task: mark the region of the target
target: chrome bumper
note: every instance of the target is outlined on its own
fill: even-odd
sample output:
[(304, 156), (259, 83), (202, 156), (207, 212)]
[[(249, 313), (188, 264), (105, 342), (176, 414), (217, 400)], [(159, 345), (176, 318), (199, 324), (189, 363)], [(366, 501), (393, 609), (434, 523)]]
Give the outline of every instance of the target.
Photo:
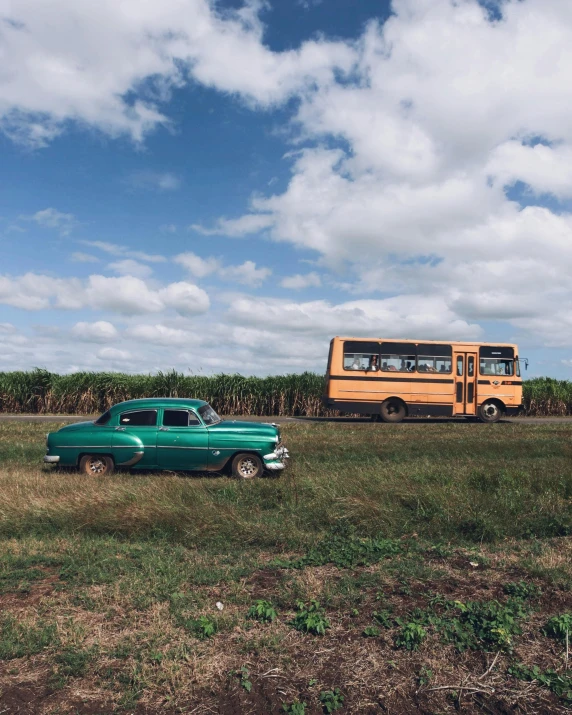
[(43, 461), (46, 463), (55, 464), (53, 463), (58, 463), (60, 460), (60, 456), (57, 456), (45, 455)]
[(285, 461), (290, 458), (289, 452), (287, 448), (283, 446), (279, 446), (271, 453), (264, 456), (265, 468), (272, 471), (278, 471), (283, 470), (286, 466)]

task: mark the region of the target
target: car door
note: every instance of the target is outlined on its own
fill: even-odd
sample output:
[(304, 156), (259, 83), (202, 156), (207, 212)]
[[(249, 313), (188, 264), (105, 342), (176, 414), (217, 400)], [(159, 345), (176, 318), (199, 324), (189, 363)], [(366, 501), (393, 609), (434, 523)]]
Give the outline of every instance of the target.
[(144, 454), (137, 462), (137, 468), (154, 468), (157, 464), (156, 450), (158, 409), (140, 409), (138, 410), (127, 410), (119, 415), (118, 424), (115, 428), (112, 441), (113, 451), (116, 464), (122, 464), (127, 461), (142, 447)]
[(157, 458), (159, 467), (163, 469), (186, 470), (203, 470), (207, 468), (208, 450), (208, 431), (193, 410), (180, 409), (163, 409), (162, 418), (162, 423), (157, 433)]

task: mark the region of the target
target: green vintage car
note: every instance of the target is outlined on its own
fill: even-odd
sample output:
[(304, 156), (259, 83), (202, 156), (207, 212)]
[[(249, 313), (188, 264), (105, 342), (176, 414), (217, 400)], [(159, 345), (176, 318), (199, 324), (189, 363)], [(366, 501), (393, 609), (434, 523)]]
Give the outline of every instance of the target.
[(47, 435), (47, 451), (44, 462), (65, 467), (79, 467), (80, 471), (88, 475), (111, 474), (116, 467), (139, 469), (155, 469), (205, 471), (230, 471), (236, 478), (247, 479), (262, 476), (265, 470), (276, 473), (283, 469), (289, 456), (288, 451), (281, 443), (279, 427), (274, 424), (227, 420), (222, 420), (207, 402), (194, 399), (157, 398), (132, 400), (115, 405), (94, 421), (71, 424)]

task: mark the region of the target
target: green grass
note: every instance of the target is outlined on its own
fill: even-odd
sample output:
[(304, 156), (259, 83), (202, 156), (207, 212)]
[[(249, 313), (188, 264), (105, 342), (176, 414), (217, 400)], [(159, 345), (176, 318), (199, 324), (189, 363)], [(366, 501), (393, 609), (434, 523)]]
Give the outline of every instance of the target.
[(571, 446), (572, 426), (564, 424), (529, 425), (427, 424), (400, 426), (359, 423), (299, 423), (283, 425), (283, 436), (293, 455), (292, 466), (278, 479), (269, 478), (243, 483), (219, 476), (128, 473), (91, 481), (76, 473), (42, 467), (44, 432), (58, 428), (56, 424), (0, 423), (0, 535), (53, 534), (92, 534), (161, 539), (185, 546), (228, 550), (231, 545), (241, 553), (247, 549), (300, 550), (312, 544), (315, 548), (304, 556), (306, 566), (332, 557), (315, 550), (334, 548), (331, 544), (318, 546), (316, 540), (341, 523), (354, 530), (357, 537), (373, 537), (373, 542), (347, 542), (348, 553), (335, 555), (337, 560), (371, 560), (368, 550), (384, 559), (391, 540), (413, 532), (435, 541), (454, 539), (472, 543), (493, 542), (509, 537), (523, 538), (561, 536), (572, 532), (572, 473)]
[[(70, 703), (78, 692), (98, 701), (101, 712), (129, 712), (140, 706), (151, 714), (184, 711), (191, 701), (215, 712), (227, 702), (247, 712), (279, 711), (283, 704), (306, 703), (309, 713), (340, 705), (340, 712), (361, 713), (379, 696), (380, 681), (405, 700), (388, 701), (388, 709), (400, 713), (423, 687), (428, 711), (447, 712), (460, 704), (445, 691), (427, 691), (472, 677), (476, 688), (492, 687), (508, 707), (520, 687), (538, 712), (558, 712), (570, 694), (565, 667), (566, 635), (572, 607), (572, 463), (569, 446), (572, 424), (452, 424), (289, 423), (281, 431), (293, 455), (291, 467), (281, 477), (242, 483), (217, 475), (123, 473), (96, 480), (42, 466), (44, 434), (58, 425), (1, 422), (0, 435), (0, 659), (8, 665), (0, 673), (0, 702), (4, 688), (32, 680)], [(478, 680), (497, 656), (489, 677)]]

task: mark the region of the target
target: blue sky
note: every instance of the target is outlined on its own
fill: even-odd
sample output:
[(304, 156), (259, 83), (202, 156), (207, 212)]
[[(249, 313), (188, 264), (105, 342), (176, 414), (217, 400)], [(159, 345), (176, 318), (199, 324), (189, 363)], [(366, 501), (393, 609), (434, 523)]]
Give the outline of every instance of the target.
[(0, 371), (38, 366), (65, 372), (82, 369), (145, 372), (171, 368), (207, 373), (223, 371), (263, 374), (324, 369), (329, 338), (337, 334), (440, 339), (518, 341), (531, 362), (529, 374), (571, 377), (572, 269), (572, 159), (568, 80), (572, 64), (572, 12), (555, 0), (512, 0), (484, 7), (475, 0), (315, 1), (170, 0), (142, 5), (135, 0), (105, 1), (96, 6), (56, 0), (48, 11), (40, 0), (24, 0), (0, 13), (0, 42), (5, 49), (6, 70), (0, 80)]

